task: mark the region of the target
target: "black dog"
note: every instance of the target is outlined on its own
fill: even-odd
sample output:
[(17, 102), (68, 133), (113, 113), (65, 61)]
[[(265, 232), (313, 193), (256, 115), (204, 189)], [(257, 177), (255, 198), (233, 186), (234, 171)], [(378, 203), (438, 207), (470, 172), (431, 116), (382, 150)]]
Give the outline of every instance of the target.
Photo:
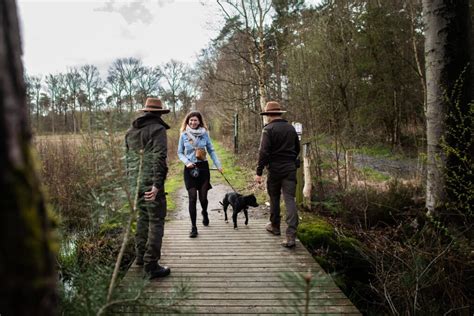
[(260, 205), (257, 202), (256, 197), (252, 194), (244, 196), (235, 192), (231, 193), (227, 193), (221, 203), (223, 205), (225, 217), (225, 221), (228, 222), (227, 211), (229, 204), (233, 207), (233, 212), (232, 217), (234, 225), (234, 229), (237, 229), (237, 215), (240, 211), (244, 212), (246, 220), (245, 221), (245, 225), (248, 225), (248, 206), (257, 207)]

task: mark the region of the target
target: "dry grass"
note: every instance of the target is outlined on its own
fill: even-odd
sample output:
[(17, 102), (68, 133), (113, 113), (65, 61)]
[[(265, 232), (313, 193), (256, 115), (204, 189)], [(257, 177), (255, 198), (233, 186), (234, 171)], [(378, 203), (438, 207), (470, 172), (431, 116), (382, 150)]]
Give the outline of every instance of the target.
[[(46, 185), (51, 202), (66, 229), (80, 229), (88, 226), (97, 219), (123, 208), (123, 199), (114, 198), (112, 194), (119, 194), (120, 187), (126, 184), (124, 180), (124, 166), (123, 159), (125, 151), (124, 142), (124, 132), (109, 134), (105, 132), (90, 134), (74, 134), (38, 136), (33, 139), (41, 161), (43, 181)], [(177, 159), (178, 130), (169, 130), (168, 137), (168, 159), (173, 160)]]

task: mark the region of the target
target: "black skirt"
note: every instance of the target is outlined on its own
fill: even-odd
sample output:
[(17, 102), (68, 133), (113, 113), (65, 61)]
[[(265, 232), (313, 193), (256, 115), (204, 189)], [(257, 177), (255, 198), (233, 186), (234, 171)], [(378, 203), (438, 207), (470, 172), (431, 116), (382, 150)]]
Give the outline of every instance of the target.
[(198, 190), (205, 189), (204, 186), (207, 186), (207, 190), (212, 189), (210, 182), (210, 174), (209, 165), (207, 161), (204, 161), (195, 163), (196, 167), (194, 167), (199, 169), (199, 177), (194, 177), (190, 175), (191, 168), (184, 167), (184, 180), (187, 191), (192, 188), (196, 188)]

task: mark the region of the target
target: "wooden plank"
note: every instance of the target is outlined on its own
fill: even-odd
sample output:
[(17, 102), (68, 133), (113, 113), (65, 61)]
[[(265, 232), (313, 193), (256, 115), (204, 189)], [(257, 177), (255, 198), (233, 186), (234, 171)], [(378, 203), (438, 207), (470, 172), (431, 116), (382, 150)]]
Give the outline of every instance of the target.
[[(269, 315), (282, 314), (294, 314), (295, 310), (290, 307), (296, 303), (295, 294), (303, 295), (304, 289), (298, 286), (285, 284), (281, 277), (283, 273), (295, 272), (305, 274), (312, 271), (316, 284), (310, 293), (310, 314), (351, 314), (360, 315), (358, 311), (335, 284), (331, 277), (325, 273), (298, 240), (296, 249), (287, 249), (280, 246), (280, 242), (285, 236), (274, 236), (265, 231), (266, 220), (252, 220), (248, 227), (239, 224), (239, 230), (232, 229), (232, 224), (216, 221), (214, 216), (209, 227), (199, 227), (199, 236), (194, 239), (189, 238), (189, 222), (184, 220), (166, 223), (160, 264), (167, 265), (171, 268), (171, 274), (168, 278), (154, 280), (146, 286), (138, 305), (130, 305), (119, 308), (113, 307), (113, 313), (121, 314), (162, 313), (158, 310), (152, 312), (145, 306), (157, 306), (161, 304), (164, 297), (172, 294), (180, 284), (188, 286), (192, 293), (191, 297), (180, 303), (180, 312), (206, 315), (210, 314), (221, 315), (237, 314), (242, 315), (265, 314)], [(127, 280), (140, 279), (144, 276), (142, 267), (132, 266), (120, 286), (119, 291), (125, 287)]]
[[(292, 311), (292, 306), (260, 306), (249, 304), (245, 306), (216, 306), (212, 305), (204, 306), (190, 306), (190, 313), (195, 314), (201, 313), (204, 314), (238, 314), (243, 313), (266, 314), (288, 313)], [(353, 314), (359, 312), (354, 306), (310, 306), (310, 313), (317, 314), (324, 314), (331, 313), (344, 314), (348, 313)], [(141, 313), (142, 308), (139, 304), (132, 306), (126, 306), (123, 313)], [(122, 312), (114, 309), (114, 314), (118, 314)], [(301, 306), (300, 311), (305, 310)]]
[[(255, 299), (257, 293), (259, 300), (268, 300), (281, 299), (281, 295), (287, 295), (292, 292), (261, 293), (254, 292), (248, 293), (249, 292), (239, 293), (232, 293), (222, 292), (216, 293), (202, 292), (198, 292), (191, 297), (194, 299), (219, 300), (224, 300), (224, 301), (236, 299), (239, 300), (250, 300)], [(331, 293), (323, 293), (317, 292), (311, 294), (311, 299), (345, 299), (345, 295), (341, 292)], [(162, 293), (153, 291), (151, 292), (145, 292), (141, 298), (158, 298), (162, 297)]]

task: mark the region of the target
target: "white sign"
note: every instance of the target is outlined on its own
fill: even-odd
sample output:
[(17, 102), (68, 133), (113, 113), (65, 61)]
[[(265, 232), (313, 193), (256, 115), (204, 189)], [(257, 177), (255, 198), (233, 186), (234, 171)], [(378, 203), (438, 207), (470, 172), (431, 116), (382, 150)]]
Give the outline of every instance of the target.
[(297, 122), (293, 122), (292, 124), (295, 129), (297, 134), (298, 134), (300, 140), (301, 140), (301, 136), (303, 131), (303, 127), (301, 123)]

